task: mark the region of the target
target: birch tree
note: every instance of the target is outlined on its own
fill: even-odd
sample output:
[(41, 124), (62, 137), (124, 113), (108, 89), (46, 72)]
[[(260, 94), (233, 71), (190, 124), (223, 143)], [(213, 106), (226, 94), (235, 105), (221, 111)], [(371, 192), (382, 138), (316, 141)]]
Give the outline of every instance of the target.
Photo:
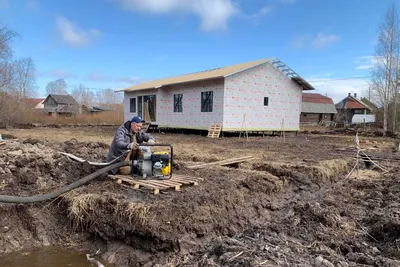
[[(393, 3), (389, 8), (384, 17), (378, 31), (378, 42), (376, 48), (376, 62), (371, 74), (372, 74), (371, 87), (379, 103), (383, 108), (383, 129), (386, 134), (388, 129), (389, 111), (390, 104), (395, 107), (397, 104), (397, 81), (398, 77), (400, 44), (399, 45), (400, 37), (399, 20), (396, 5)], [(396, 122), (396, 112), (393, 112), (393, 123), (392, 127), (396, 127), (395, 120)]]

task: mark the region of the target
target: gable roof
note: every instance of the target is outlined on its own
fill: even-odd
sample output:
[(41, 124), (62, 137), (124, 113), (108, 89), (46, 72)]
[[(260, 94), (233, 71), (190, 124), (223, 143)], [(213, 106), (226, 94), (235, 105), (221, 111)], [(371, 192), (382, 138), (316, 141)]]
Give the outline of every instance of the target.
[(25, 101), (25, 103), (29, 106), (35, 107), (39, 104), (45, 100), (45, 98), (26, 98)]
[(317, 93), (303, 93), (302, 96), (302, 102), (313, 103), (328, 104), (332, 104), (333, 106), (333, 100), (330, 98)]
[(302, 103), (301, 112), (304, 113), (309, 113), (328, 114), (336, 114), (337, 112), (332, 99), (330, 98), (317, 93), (303, 93), (302, 98)]
[(53, 98), (56, 103), (59, 104), (67, 104), (76, 105), (78, 104), (76, 100), (70, 95), (63, 95), (49, 94), (46, 99), (45, 101), (47, 101), (48, 98)]
[(369, 109), (370, 111), (374, 110), (372, 108), (362, 101), (350, 95), (349, 95), (341, 101), (335, 105), (337, 109)]
[(82, 108), (85, 110), (92, 112), (110, 111), (111, 111), (115, 110), (112, 108), (100, 106), (94, 106), (82, 105)]
[(123, 89), (116, 91), (135, 91), (140, 90), (162, 88), (160, 87), (176, 84), (206, 80), (218, 78), (223, 78), (234, 74), (266, 63), (270, 63), (280, 70), (301, 86), (302, 86), (304, 90), (312, 90), (314, 89), (311, 85), (298, 75), (281, 61), (276, 58), (268, 58), (264, 59), (253, 61), (232, 65), (221, 67), (203, 71), (160, 79), (146, 82)]
[(379, 109), (378, 108), (378, 106), (372, 102), (367, 99), (368, 98), (363, 97), (362, 99), (361, 97), (361, 101), (366, 104), (371, 108), (375, 110)]

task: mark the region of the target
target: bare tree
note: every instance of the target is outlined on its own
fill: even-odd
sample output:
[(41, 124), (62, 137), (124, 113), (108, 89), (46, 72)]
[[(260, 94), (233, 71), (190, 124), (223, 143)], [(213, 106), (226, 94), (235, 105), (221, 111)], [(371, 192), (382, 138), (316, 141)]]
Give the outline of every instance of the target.
[(56, 94), (63, 95), (68, 94), (67, 89), (68, 86), (64, 80), (65, 79), (58, 79), (54, 81), (48, 83), (46, 87), (46, 94)]
[(3, 61), (7, 61), (11, 59), (13, 54), (12, 48), (11, 47), (11, 43), (18, 35), (18, 33), (12, 30), (11, 30), (6, 26), (2, 26), (0, 29), (0, 60)]
[(36, 72), (35, 65), (31, 57), (27, 57), (14, 61), (15, 85), (16, 93), (18, 98), (25, 98), (29, 96), (33, 96), (35, 94), (36, 86)]
[[(389, 8), (383, 19), (378, 32), (378, 43), (376, 47), (376, 63), (372, 71), (371, 87), (379, 103), (383, 106), (384, 112), (384, 120), (383, 124), (384, 132), (386, 133), (388, 129), (388, 121), (389, 107), (391, 102), (395, 101), (395, 105), (397, 105), (397, 84), (396, 80), (398, 77), (397, 73), (399, 66), (399, 47), (400, 35), (399, 20), (397, 10), (394, 2)], [(396, 117), (393, 120), (393, 126), (395, 126)], [(395, 117), (397, 113), (393, 113)]]
[(14, 31), (9, 29), (5, 26), (1, 27), (0, 28), (0, 91), (6, 91), (7, 87), (12, 83), (13, 79), (13, 65), (11, 61), (13, 53), (11, 45), (12, 41), (19, 35)]
[(87, 106), (91, 105), (96, 101), (94, 100), (95, 96), (93, 92), (92, 92), (82, 84), (80, 84), (80, 85), (76, 87), (73, 90), (71, 95), (75, 98), (78, 103), (83, 104)]
[(98, 103), (103, 105), (110, 106), (115, 104), (119, 104), (123, 102), (123, 98), (122, 94), (114, 92), (112, 89), (103, 89), (105, 90), (98, 91), (97, 94), (97, 101)]

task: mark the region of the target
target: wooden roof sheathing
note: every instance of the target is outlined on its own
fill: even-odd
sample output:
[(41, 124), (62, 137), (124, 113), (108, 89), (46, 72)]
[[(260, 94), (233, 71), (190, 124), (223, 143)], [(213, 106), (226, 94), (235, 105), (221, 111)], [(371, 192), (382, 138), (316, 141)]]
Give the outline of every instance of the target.
[[(134, 91), (148, 89), (160, 88), (163, 86), (192, 82), (225, 77), (245, 70), (269, 62), (274, 63), (276, 59), (274, 58), (267, 58), (264, 59), (242, 63), (223, 67), (202, 71), (188, 74), (170, 77), (151, 81), (146, 82), (123, 89), (116, 91)], [(304, 87), (304, 84), (310, 85), (300, 77), (293, 77), (289, 76), (296, 82)], [(312, 88), (304, 88), (310, 90), (315, 89), (310, 86)]]

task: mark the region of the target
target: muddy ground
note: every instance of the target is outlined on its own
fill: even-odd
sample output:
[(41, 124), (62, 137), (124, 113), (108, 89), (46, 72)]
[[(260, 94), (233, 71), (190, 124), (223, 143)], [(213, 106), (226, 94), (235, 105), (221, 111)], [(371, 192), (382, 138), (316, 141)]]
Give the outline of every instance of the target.
[[(183, 187), (181, 191), (168, 191), (159, 195), (143, 190), (134, 190), (115, 183), (104, 175), (88, 184), (52, 200), (33, 204), (0, 204), (0, 255), (29, 248), (52, 245), (60, 245), (92, 251), (100, 250), (99, 256), (102, 261), (122, 266), (400, 266), (400, 185), (397, 177), (400, 155), (393, 150), (395, 140), (360, 136), (360, 145), (387, 173), (376, 167), (372, 170), (360, 162), (359, 169), (347, 177), (355, 164), (354, 136), (330, 136), (310, 135), (286, 136), (285, 142), (278, 137), (264, 137), (211, 139), (204, 136), (154, 133), (158, 142), (173, 144), (175, 153), (175, 173), (204, 178), (198, 186)], [(99, 168), (68, 160), (58, 152), (68, 152), (92, 161), (103, 161), (113, 134), (113, 127), (88, 127), (83, 128), (42, 128), (1, 131), (8, 143), (0, 146), (0, 194), (26, 196), (49, 192), (91, 173)], [(248, 155), (254, 156), (253, 160), (233, 166), (191, 170), (186, 166), (201, 162), (207, 162)]]

